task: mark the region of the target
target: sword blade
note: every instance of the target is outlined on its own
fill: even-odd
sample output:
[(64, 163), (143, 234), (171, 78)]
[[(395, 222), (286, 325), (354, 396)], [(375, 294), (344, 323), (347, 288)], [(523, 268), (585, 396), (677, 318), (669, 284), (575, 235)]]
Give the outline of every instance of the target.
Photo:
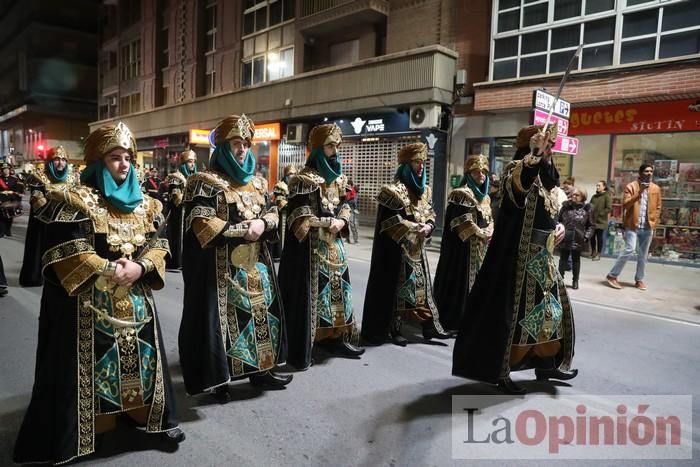
[(574, 53), (569, 62), (560, 83), (549, 111), (547, 117), (543, 126), (543, 132), (546, 130), (551, 120), (555, 107), (567, 80), (572, 68), (575, 61), (580, 55), (584, 44), (580, 44)]

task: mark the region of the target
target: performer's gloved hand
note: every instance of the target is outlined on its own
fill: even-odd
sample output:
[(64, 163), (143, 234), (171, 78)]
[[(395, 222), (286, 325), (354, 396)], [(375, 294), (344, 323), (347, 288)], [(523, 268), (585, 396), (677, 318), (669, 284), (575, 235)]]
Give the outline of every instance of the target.
[(143, 270), (140, 265), (126, 258), (120, 258), (116, 260), (117, 265), (115, 273), (112, 279), (117, 285), (127, 287), (131, 286), (135, 282), (142, 276)]
[(431, 224), (427, 223), (425, 224), (419, 224), (419, 230), (417, 231), (417, 235), (421, 238), (425, 238), (429, 236), (432, 232), (433, 228)]
[(264, 232), (265, 230), (265, 222), (261, 219), (253, 219), (248, 226), (248, 230), (244, 236), (244, 239), (251, 241), (257, 241)]
[(345, 225), (345, 221), (341, 219), (335, 219), (335, 218), (331, 220), (331, 224), (329, 228), (329, 231), (334, 234), (338, 233), (339, 232), (343, 229)]
[(563, 224), (559, 223), (560, 224), (557, 224), (554, 232), (555, 236), (555, 245), (557, 245), (564, 239), (565, 233), (565, 227)]

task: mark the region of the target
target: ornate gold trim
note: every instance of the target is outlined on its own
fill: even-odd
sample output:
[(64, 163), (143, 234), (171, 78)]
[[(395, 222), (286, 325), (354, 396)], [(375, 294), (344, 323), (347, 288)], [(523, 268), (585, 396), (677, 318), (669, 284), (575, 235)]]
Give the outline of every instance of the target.
[(208, 247), (210, 242), (215, 238), (226, 228), (228, 223), (222, 219), (216, 218), (205, 219), (203, 218), (196, 218), (192, 224), (192, 228), (198, 241), (203, 248)]

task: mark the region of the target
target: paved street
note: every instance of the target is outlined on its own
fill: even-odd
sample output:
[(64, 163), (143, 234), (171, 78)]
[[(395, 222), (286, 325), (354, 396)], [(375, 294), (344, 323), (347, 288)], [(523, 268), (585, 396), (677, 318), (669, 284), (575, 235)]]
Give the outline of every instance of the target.
[[(233, 401), (222, 407), (206, 397), (186, 397), (178, 364), (177, 335), (181, 311), (182, 280), (180, 274), (168, 273), (167, 287), (156, 295), (181, 422), (188, 438), (174, 454), (156, 450), (142, 434), (125, 428), (108, 436), (99, 455), (80, 463), (86, 465), (240, 465), (245, 466), (358, 465), (367, 466), (390, 465), (541, 465), (542, 461), (469, 461), (452, 459), (451, 420), (451, 394), (497, 394), (487, 385), (450, 376), (452, 342), (427, 345), (417, 335), (406, 349), (390, 345), (368, 349), (361, 361), (336, 358), (319, 351), (315, 358), (316, 363), (308, 372), (296, 373), (293, 383), (285, 390), (266, 393), (252, 388), (246, 380), (231, 384)], [(658, 269), (684, 278), (678, 290), (695, 290), (693, 303), (686, 303), (687, 314), (653, 313), (618, 295), (613, 306), (605, 299), (615, 292), (597, 283), (588, 261), (584, 264), (592, 278), (581, 285), (588, 290), (585, 300), (574, 299), (577, 335), (575, 364), (581, 374), (569, 384), (535, 383), (533, 371), (513, 375), (534, 394), (574, 396), (578, 394), (602, 395), (687, 394), (700, 397), (700, 357), (698, 353), (700, 326), (688, 317), (697, 316), (697, 282), (698, 270), (665, 266)], [(20, 289), (17, 285), (27, 216), (18, 223), (12, 238), (0, 239), (0, 247), (11, 289), (9, 295), (0, 301), (0, 465), (10, 465), (14, 439), (30, 396), (34, 368), (40, 288)], [(348, 246), (356, 312), (360, 319), (369, 265), (369, 239), (363, 237), (362, 244)], [(696, 465), (700, 454), (700, 408), (696, 402), (693, 411), (693, 461), (566, 461), (571, 465)], [(430, 255), (433, 272), (436, 265), (436, 254)], [(133, 442), (132, 446), (122, 446), (124, 441)], [(655, 296), (650, 286), (649, 299)]]

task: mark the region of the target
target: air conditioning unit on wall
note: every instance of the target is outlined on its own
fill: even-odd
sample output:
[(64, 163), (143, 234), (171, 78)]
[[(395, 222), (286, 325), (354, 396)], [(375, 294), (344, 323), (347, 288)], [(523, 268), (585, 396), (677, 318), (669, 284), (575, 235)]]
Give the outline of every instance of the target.
[(409, 119), (409, 127), (413, 129), (434, 128), (439, 127), (441, 112), (441, 104), (421, 104), (419, 105), (410, 106)]
[(308, 125), (304, 123), (293, 123), (287, 125), (285, 134), (285, 138), (287, 143), (305, 143), (306, 141), (308, 130)]

